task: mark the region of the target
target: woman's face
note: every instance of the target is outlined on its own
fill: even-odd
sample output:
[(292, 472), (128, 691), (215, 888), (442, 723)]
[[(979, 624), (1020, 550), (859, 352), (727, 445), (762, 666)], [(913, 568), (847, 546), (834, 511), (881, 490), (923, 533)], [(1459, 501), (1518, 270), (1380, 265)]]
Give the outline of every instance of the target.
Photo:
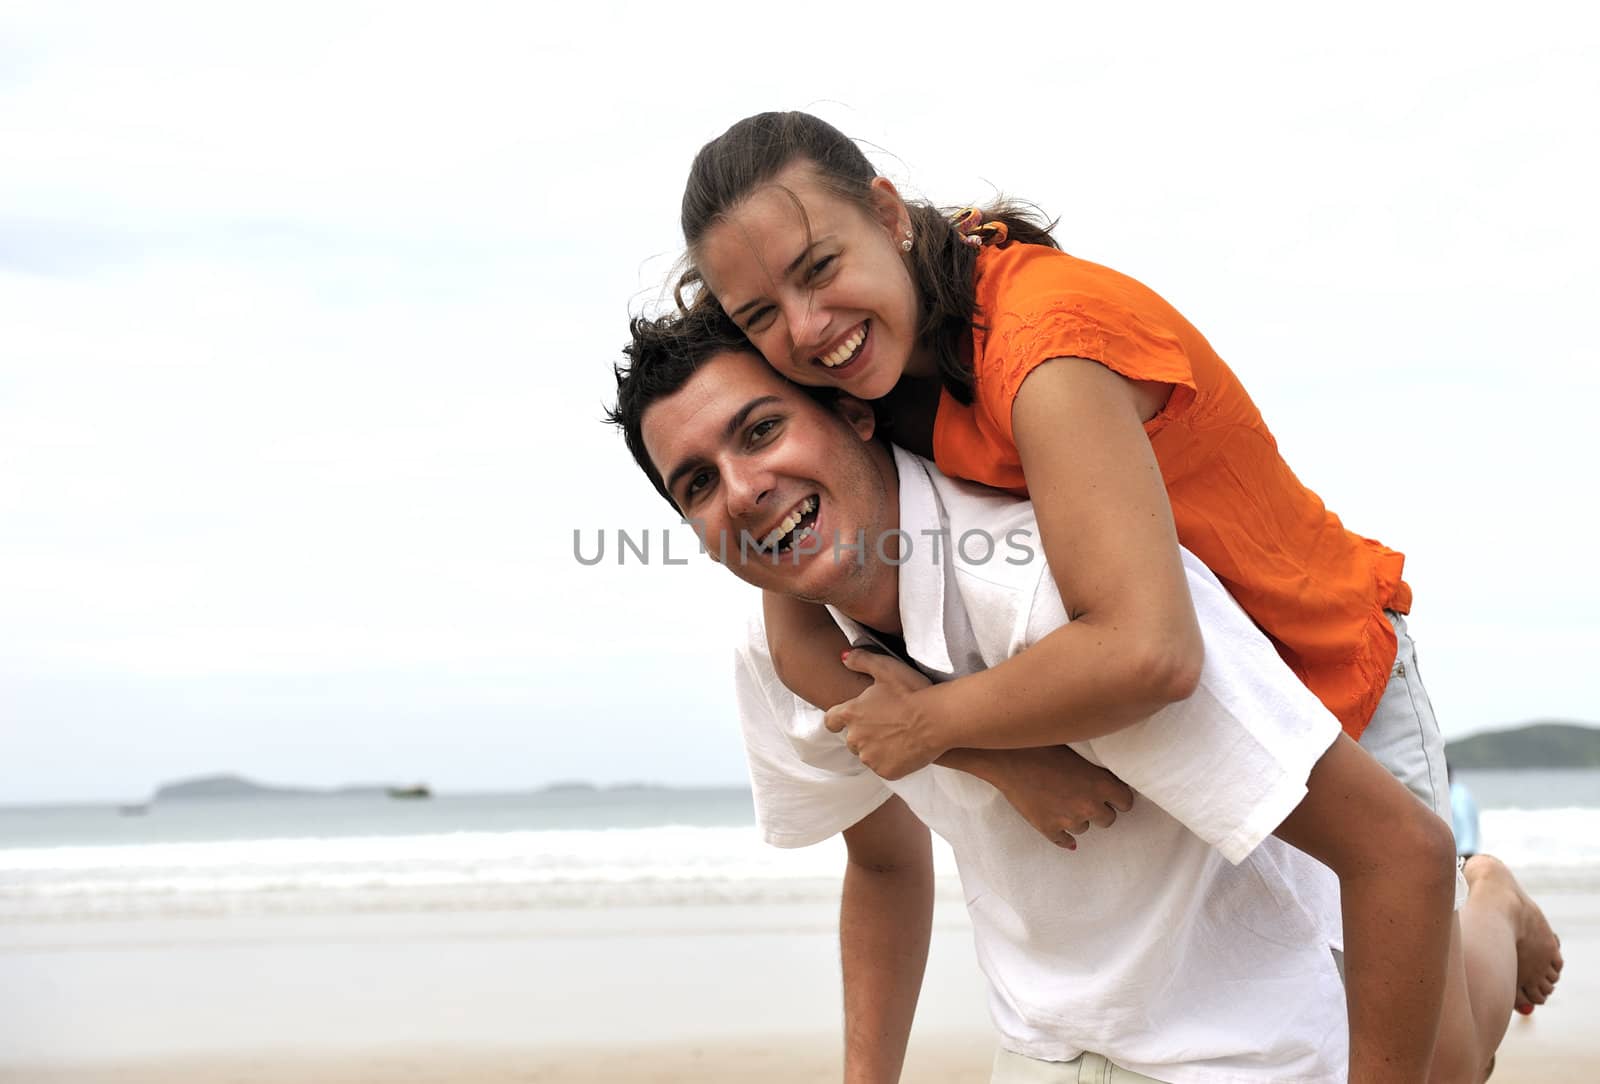
[(881, 178), (874, 181), (872, 210), (831, 193), (819, 183), (809, 162), (796, 162), (746, 198), (703, 235), (696, 253), (696, 264), (713, 295), (774, 369), (801, 384), (840, 387), (861, 399), (886, 396), (904, 374), (932, 375), (932, 362), (917, 347), (918, 300), (906, 257), (900, 245), (909, 227), (908, 213), (891, 183)]

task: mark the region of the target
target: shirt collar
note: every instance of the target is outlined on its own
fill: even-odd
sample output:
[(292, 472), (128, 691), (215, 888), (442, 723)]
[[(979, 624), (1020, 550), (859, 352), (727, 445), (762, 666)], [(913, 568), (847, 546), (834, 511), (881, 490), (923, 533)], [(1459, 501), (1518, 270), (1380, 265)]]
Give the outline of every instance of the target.
[[(920, 667), (948, 677), (954, 673), (945, 628), (946, 577), (952, 566), (950, 534), (941, 504), (922, 460), (891, 444), (899, 481), (899, 529), (901, 533), (901, 563), (898, 570), (898, 606), (907, 652)], [(870, 630), (829, 606), (834, 618), (854, 644), (873, 639)]]

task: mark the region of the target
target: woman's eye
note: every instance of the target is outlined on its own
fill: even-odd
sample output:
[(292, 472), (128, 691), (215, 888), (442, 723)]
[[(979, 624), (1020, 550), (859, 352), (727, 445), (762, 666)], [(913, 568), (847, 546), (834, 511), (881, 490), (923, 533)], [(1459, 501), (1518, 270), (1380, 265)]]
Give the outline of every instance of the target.
[(772, 307), (764, 307), (756, 311), (746, 322), (743, 329), (747, 334), (751, 334), (762, 329), (768, 323), (773, 311)]
[(830, 255), (820, 259), (811, 265), (807, 272), (807, 281), (812, 282), (825, 275), (837, 259), (837, 255)]
[(778, 424), (778, 419), (765, 419), (759, 422), (751, 428), (750, 435), (750, 441), (755, 442), (761, 440), (773, 430)]

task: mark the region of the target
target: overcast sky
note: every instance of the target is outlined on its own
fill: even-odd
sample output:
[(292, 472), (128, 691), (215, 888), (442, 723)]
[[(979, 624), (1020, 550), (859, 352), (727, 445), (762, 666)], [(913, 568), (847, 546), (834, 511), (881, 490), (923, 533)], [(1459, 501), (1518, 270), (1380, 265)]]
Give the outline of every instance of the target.
[[(744, 778), (727, 665), (748, 590), (705, 561), (662, 567), (659, 531), (675, 522), (600, 418), (629, 313), (655, 308), (679, 247), (675, 210), (692, 153), (737, 118), (766, 108), (811, 108), (858, 138), (901, 190), (943, 203), (978, 202), (1003, 189), (1058, 214), (1065, 248), (1143, 279), (1183, 310), (1246, 381), (1298, 473), (1353, 527), (1407, 553), (1422, 668), (1448, 736), (1546, 715), (1600, 721), (1595, 459), (1600, 60), (1591, 6), (1385, 5), (990, 5), (963, 20), (929, 7), (909, 22), (857, 4), (527, 5), (68, 4), (53, 0), (0, 12), (0, 802), (136, 799), (164, 780), (217, 770), (301, 783), (425, 779), (441, 790), (523, 788), (563, 779), (737, 782)], [(572, 532), (653, 531), (652, 567), (577, 564)]]

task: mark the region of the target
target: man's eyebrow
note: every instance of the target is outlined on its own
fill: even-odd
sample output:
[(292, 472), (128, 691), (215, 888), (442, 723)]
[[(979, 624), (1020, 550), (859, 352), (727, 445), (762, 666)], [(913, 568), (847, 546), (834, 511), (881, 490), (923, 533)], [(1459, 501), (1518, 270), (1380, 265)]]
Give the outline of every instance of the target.
[[(784, 269), (782, 277), (786, 278), (794, 274), (806, 260), (812, 251), (829, 238), (824, 237), (816, 239), (806, 246), (792, 262)], [(744, 313), (761, 302), (762, 298), (758, 297), (747, 302), (728, 314), (732, 319), (736, 320)]]
[[(781, 397), (770, 394), (749, 401), (732, 416), (725, 426), (723, 433), (723, 442), (730, 440), (745, 423), (751, 413), (769, 404), (781, 402)], [(666, 479), (666, 487), (669, 493), (674, 492), (680, 479), (698, 466), (698, 460), (690, 459), (676, 467)]]

